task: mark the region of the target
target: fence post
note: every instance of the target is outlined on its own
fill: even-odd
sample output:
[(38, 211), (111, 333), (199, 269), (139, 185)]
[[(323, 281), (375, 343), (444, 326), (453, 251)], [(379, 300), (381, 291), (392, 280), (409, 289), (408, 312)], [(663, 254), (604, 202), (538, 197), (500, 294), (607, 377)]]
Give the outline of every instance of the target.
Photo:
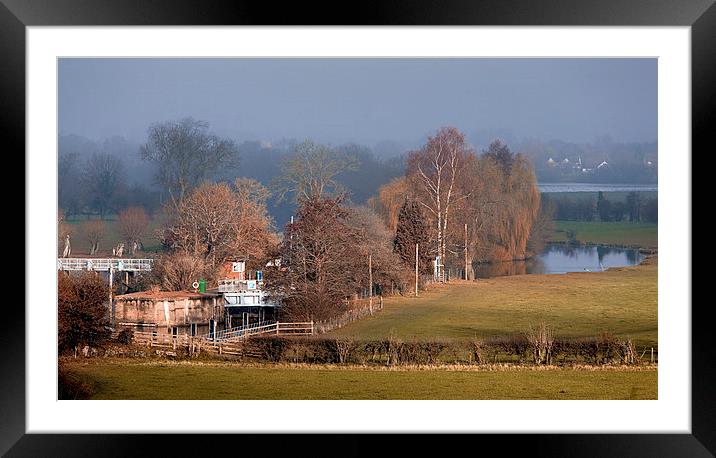
[(309, 335), (314, 335), (314, 323), (312, 319), (311, 321), (311, 334)]

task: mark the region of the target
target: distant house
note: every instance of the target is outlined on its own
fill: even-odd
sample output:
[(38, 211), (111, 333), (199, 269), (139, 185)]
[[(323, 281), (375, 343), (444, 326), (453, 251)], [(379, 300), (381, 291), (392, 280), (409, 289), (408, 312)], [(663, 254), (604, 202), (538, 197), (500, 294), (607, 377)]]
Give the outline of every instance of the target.
[(609, 165), (607, 161), (602, 161), (597, 167), (597, 169), (602, 169), (604, 167), (610, 166)]

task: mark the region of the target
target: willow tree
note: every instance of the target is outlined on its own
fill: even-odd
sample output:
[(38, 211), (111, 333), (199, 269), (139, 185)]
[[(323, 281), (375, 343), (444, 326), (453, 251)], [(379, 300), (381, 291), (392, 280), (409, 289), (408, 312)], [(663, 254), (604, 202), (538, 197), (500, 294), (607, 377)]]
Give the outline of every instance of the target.
[(409, 193), (407, 181), (405, 177), (399, 177), (393, 179), (389, 182), (378, 189), (378, 194), (368, 200), (368, 206), (378, 215), (379, 215), (387, 227), (394, 233), (397, 229), (399, 212)]
[[(480, 247), (479, 253), (481, 258), (488, 261), (504, 261), (528, 258), (527, 243), (532, 233), (533, 226), (539, 214), (540, 208), (540, 197), (533, 168), (528, 159), (520, 154), (513, 154), (504, 144), (498, 149), (500, 155), (492, 154), (489, 150), (480, 158), (478, 180), (482, 188), (472, 200), (475, 225), (481, 228), (478, 243)], [(480, 223), (476, 218), (483, 218)]]
[(463, 193), (458, 184), (464, 167), (467, 156), (474, 154), (471, 148), (466, 145), (464, 135), (454, 127), (443, 127), (433, 136), (429, 137), (427, 142), (421, 149), (409, 153), (407, 164), (407, 177), (416, 193), (419, 202), (429, 213), (432, 218), (435, 230), (436, 252), (444, 261), (446, 254), (446, 238), (451, 209), (457, 201), (466, 198), (467, 194)]

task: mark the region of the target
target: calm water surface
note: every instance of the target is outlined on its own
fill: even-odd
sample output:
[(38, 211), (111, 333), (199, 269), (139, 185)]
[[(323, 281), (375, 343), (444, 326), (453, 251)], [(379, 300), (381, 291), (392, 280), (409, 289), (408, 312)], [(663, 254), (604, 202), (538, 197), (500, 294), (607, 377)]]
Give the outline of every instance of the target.
[(587, 192), (633, 192), (631, 191), (640, 192), (658, 191), (658, 184), (606, 184), (584, 183), (538, 183), (539, 190), (544, 193)]
[(628, 249), (599, 246), (572, 246), (561, 244), (548, 244), (543, 253), (536, 257), (527, 261), (506, 262), (479, 266), (477, 272), (478, 278), (488, 278), (498, 276), (532, 274), (553, 274), (588, 271), (595, 272), (605, 270), (610, 267), (619, 267), (637, 265), (645, 258), (637, 249)]

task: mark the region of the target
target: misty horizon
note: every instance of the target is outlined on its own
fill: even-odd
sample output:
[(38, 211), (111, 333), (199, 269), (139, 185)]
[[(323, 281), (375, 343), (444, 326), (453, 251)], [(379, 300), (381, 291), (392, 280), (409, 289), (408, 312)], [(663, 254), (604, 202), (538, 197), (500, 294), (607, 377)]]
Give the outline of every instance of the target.
[(474, 148), (481, 149), (497, 137), (511, 144), (533, 141), (593, 144), (602, 142), (649, 143), (657, 140), (657, 59), (252, 59), (238, 58), (214, 59), (164, 59), (64, 58), (59, 60), (59, 136), (77, 135), (98, 142), (118, 135), (131, 143), (144, 143), (150, 124), (189, 116), (209, 122), (211, 132), (236, 140), (274, 142), (309, 139), (333, 145), (353, 143), (369, 146), (380, 156), (399, 154), (418, 147), (441, 126), (452, 125), (463, 131)]

